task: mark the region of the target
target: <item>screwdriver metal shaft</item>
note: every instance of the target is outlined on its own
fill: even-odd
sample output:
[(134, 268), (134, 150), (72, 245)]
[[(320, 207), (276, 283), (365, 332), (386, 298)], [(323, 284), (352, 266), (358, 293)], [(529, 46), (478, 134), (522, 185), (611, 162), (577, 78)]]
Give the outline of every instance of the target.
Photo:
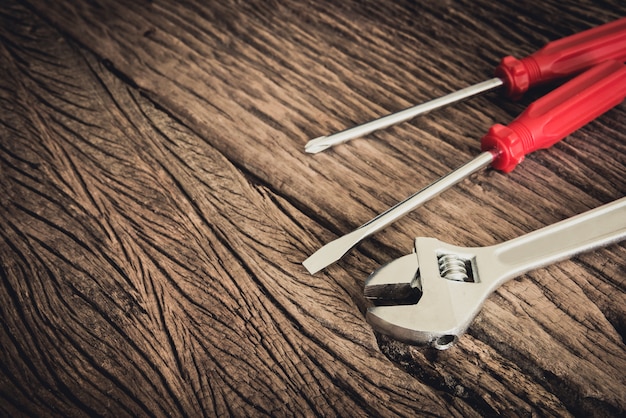
[(318, 153), (330, 147), (407, 120), (430, 111), (499, 87), (504, 86), (506, 95), (512, 98), (521, 97), (531, 86), (566, 77), (570, 77), (608, 60), (622, 62), (626, 61), (626, 17), (551, 42), (532, 54), (520, 60), (508, 55), (502, 59), (495, 71), (496, 77), (442, 97), (340, 132), (332, 135), (319, 137), (308, 142), (305, 146), (306, 153)]
[(408, 120), (431, 111), (468, 98), (478, 95), (499, 87), (503, 85), (503, 81), (497, 77), (454, 92), (418, 105), (413, 106), (406, 109), (339, 132), (328, 136), (323, 136), (309, 141), (305, 146), (305, 152), (313, 154), (323, 151), (329, 147), (343, 143), (355, 138), (361, 137), (377, 130), (384, 129), (391, 126)]
[(302, 263), (312, 275), (340, 259), (362, 240), (384, 228), (418, 207), (437, 196), (441, 193), (477, 171), (491, 164), (497, 155), (490, 151), (482, 153), (474, 159), (399, 203), (382, 213), (352, 232), (326, 244), (315, 252)]

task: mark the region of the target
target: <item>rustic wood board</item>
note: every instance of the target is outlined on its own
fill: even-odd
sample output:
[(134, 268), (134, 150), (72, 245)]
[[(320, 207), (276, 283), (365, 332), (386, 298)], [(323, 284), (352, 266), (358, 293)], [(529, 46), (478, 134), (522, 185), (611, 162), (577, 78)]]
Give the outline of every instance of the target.
[(626, 247), (621, 243), (533, 272), (507, 284), (490, 298), (468, 332), (452, 350), (439, 352), (408, 346), (373, 333), (364, 319), (363, 281), (375, 267), (411, 250), (413, 236), (433, 236), (458, 245), (489, 245), (509, 239), (624, 196), (626, 189), (626, 108), (617, 107), (550, 150), (531, 155), (514, 173), (481, 172), (369, 240), (335, 266), (311, 277), (299, 263), (320, 245), (352, 229), (477, 154), (479, 138), (493, 122), (508, 122), (547, 87), (513, 103), (492, 93), (313, 156), (303, 153), (304, 144), (310, 139), (486, 79), (501, 56), (528, 54), (546, 42), (626, 15), (624, 3), (480, 2), (270, 2), (69, 1), (54, 3), (30, 0), (27, 7), (7, 0), (0, 14), (0, 161), (1, 175), (0, 313), (0, 410), (3, 415), (73, 416), (82, 415), (458, 415), (620, 415), (626, 408)]

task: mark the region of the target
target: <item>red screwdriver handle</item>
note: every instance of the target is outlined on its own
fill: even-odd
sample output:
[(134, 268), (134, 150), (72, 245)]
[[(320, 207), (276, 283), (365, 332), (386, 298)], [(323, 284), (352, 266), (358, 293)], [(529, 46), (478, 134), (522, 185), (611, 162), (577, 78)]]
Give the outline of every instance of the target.
[(623, 101), (626, 96), (626, 67), (622, 62), (607, 61), (590, 69), (534, 102), (521, 114), (507, 126), (497, 124), (491, 127), (487, 134), (481, 139), (481, 147), (483, 151), (491, 151), (494, 155), (493, 167), (504, 172), (510, 172), (523, 160), (525, 155), (536, 150), (548, 148), (568, 135)]
[(626, 17), (552, 42), (551, 42), (531, 55), (520, 60), (510, 56), (503, 58), (496, 70), (496, 76), (502, 80), (506, 88), (506, 93), (509, 97), (518, 98), (532, 86), (569, 75), (574, 75), (602, 62), (607, 60), (626, 61)]

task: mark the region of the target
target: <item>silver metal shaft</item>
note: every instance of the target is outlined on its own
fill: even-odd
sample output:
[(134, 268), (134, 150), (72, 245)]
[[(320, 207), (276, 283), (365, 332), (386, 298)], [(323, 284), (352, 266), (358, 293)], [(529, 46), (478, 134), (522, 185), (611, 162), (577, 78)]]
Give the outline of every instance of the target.
[(483, 152), (479, 156), (413, 195), (382, 213), (352, 232), (326, 244), (305, 260), (303, 264), (312, 275), (340, 259), (362, 240), (387, 226), (464, 179), (479, 170), (489, 165), (494, 160), (494, 155), (490, 152)]
[(339, 132), (328, 136), (323, 136), (309, 141), (305, 146), (306, 153), (318, 153), (332, 146), (343, 143), (347, 141), (355, 138), (364, 136), (374, 131), (386, 128), (393, 125), (403, 122), (436, 109), (488, 91), (503, 85), (503, 81), (499, 78), (494, 78), (429, 101), (406, 109)]

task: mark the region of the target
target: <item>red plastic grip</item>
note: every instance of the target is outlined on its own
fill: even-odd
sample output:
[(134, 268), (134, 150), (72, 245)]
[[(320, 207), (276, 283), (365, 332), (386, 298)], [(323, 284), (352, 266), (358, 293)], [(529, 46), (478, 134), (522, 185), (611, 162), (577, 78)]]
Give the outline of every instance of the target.
[(590, 69), (534, 102), (526, 110), (507, 126), (497, 124), (491, 127), (487, 134), (481, 140), (482, 151), (490, 151), (494, 153), (493, 167), (504, 172), (510, 172), (523, 160), (525, 155), (536, 150), (548, 148), (565, 137), (623, 101), (626, 96), (626, 67), (622, 62), (608, 61)]
[(510, 56), (503, 58), (494, 74), (504, 82), (507, 96), (514, 98), (518, 98), (532, 86), (552, 80), (577, 74), (606, 60), (626, 61), (626, 17), (552, 42), (551, 42), (536, 52), (520, 60)]

